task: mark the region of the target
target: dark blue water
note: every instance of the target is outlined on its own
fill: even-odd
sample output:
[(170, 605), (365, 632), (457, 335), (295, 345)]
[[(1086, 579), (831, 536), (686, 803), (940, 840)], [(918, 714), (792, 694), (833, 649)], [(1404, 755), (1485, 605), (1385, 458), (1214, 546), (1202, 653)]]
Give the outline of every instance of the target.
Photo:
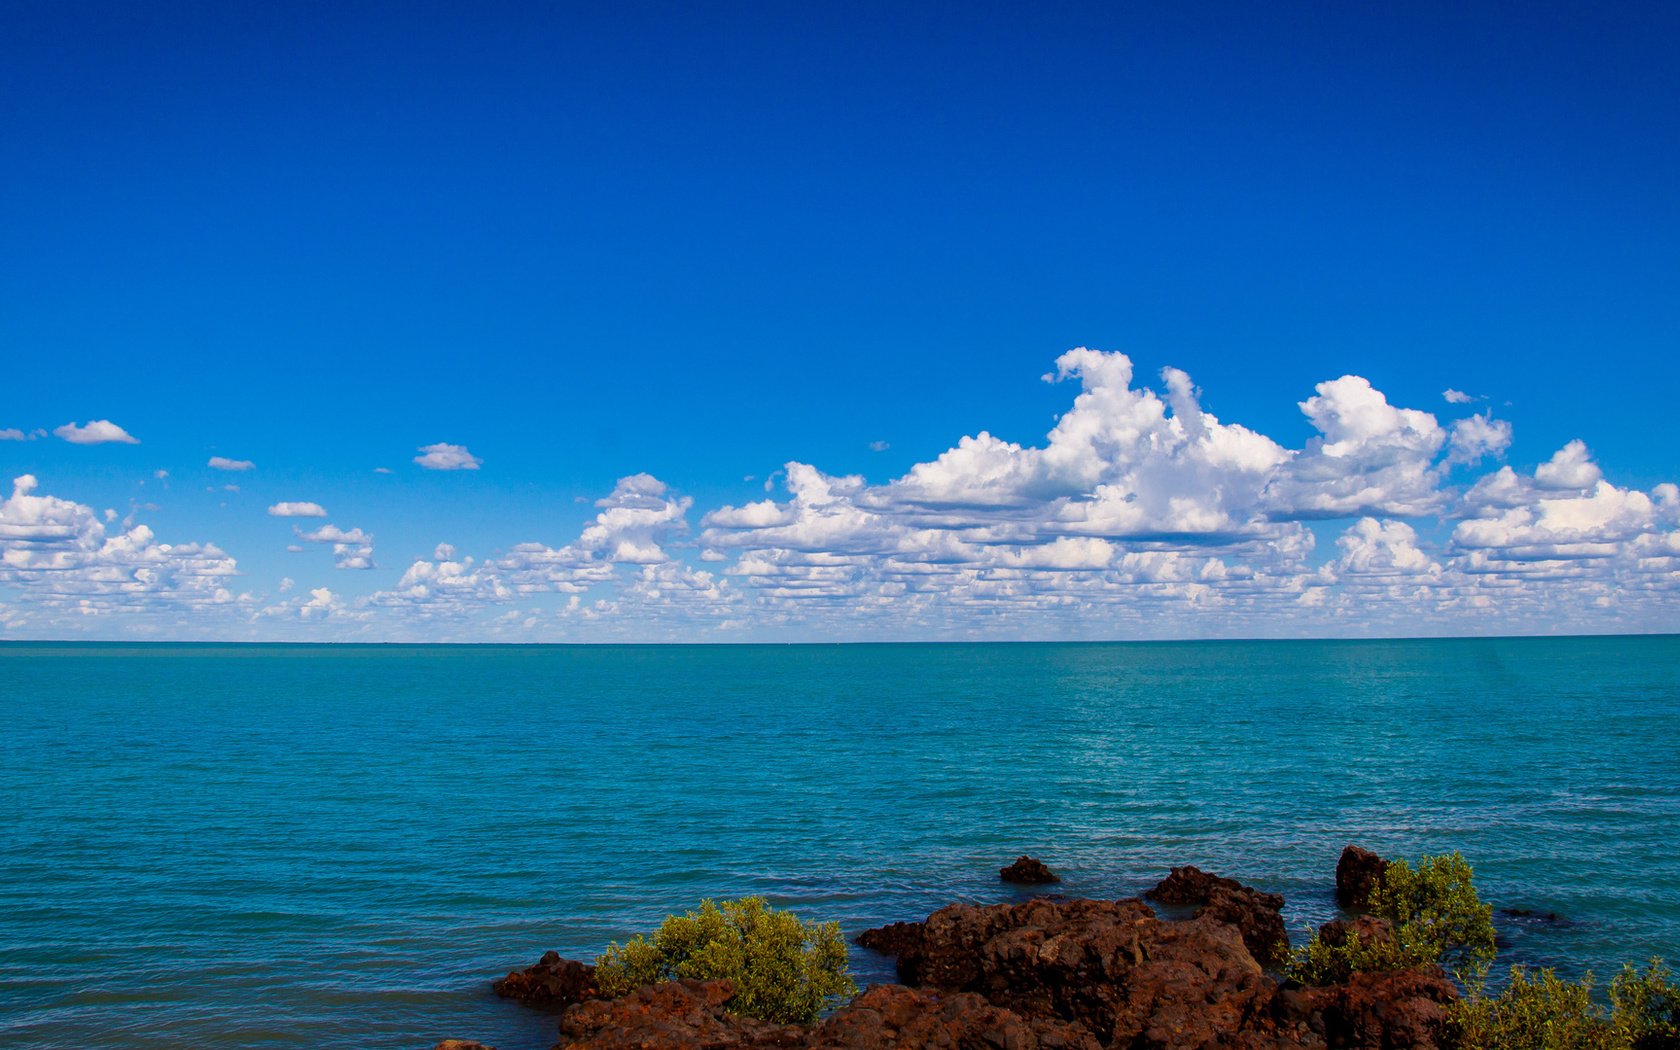
[[(1023, 851), (1047, 859), (1075, 895), (1136, 894), (1178, 863), (1193, 862), (1287, 895), (1294, 929), (1328, 917), (1334, 859), (1350, 840), (1394, 856), (1461, 849), (1494, 904), (1560, 912), (1566, 924), (1505, 921), (1505, 959), (1605, 971), (1624, 960), (1680, 951), (1680, 638), (1472, 641), (789, 647), (373, 647), (0, 645), (0, 1044), (10, 1047), (427, 1047), (443, 1036), (473, 1037), (513, 1050), (552, 1044), (553, 1019), (495, 1000), (487, 980), (552, 948), (583, 957), (707, 896), (757, 895), (855, 930), (961, 899), (1006, 899), (995, 869)], [(853, 952), (864, 978), (886, 977), (882, 961)]]

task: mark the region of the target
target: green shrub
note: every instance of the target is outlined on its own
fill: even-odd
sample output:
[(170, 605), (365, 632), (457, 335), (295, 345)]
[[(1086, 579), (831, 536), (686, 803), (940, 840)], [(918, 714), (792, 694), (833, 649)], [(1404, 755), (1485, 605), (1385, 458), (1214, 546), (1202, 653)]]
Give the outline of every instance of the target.
[(1578, 982), (1563, 981), (1550, 970), (1512, 969), (1509, 982), (1497, 996), (1486, 996), (1480, 988), (1448, 1007), (1448, 1025), (1451, 1041), (1458, 1050), (1673, 1050), (1680, 1047), (1680, 990), (1670, 982), (1670, 972), (1654, 959), (1643, 972), (1627, 965), (1611, 984), (1609, 1010), (1593, 1000), (1594, 981), (1590, 973)]
[(1610, 988), (1613, 1024), (1635, 1050), (1680, 1050), (1680, 988), (1671, 983), (1671, 972), (1654, 958), (1643, 973), (1627, 965), (1613, 981)]
[(1456, 851), (1451, 854), (1421, 857), (1415, 870), (1404, 860), (1390, 862), (1372, 893), (1371, 911), (1393, 923), (1403, 954), (1424, 962), (1434, 962), (1462, 976), (1484, 976), (1496, 953), (1491, 907), (1481, 901), (1474, 887), (1471, 865)]
[(1473, 886), (1471, 867), (1459, 853), (1421, 857), (1415, 869), (1404, 860), (1390, 861), (1372, 893), (1370, 912), (1393, 925), (1393, 941), (1364, 941), (1351, 935), (1334, 945), (1315, 932), (1291, 959), (1285, 973), (1301, 983), (1316, 985), (1344, 982), (1352, 973), (1410, 968), (1439, 964), (1466, 979), (1480, 979), (1496, 954), (1491, 906), (1482, 903)]
[(1405, 952), (1397, 940), (1364, 941), (1351, 934), (1339, 942), (1331, 942), (1316, 931), (1308, 941), (1291, 955), (1285, 969), (1286, 977), (1305, 985), (1318, 986), (1343, 983), (1354, 973), (1406, 969), (1420, 965), (1419, 961)]
[(1497, 997), (1476, 993), (1448, 1005), (1448, 1028), (1452, 1043), (1460, 1050), (1627, 1050), (1629, 1044), (1620, 1038), (1602, 1009), (1593, 1002), (1591, 974), (1578, 984), (1561, 980), (1549, 969), (1534, 972), (1520, 967), (1512, 968), (1509, 982)]
[(622, 946), (614, 943), (596, 961), (596, 982), (602, 993), (617, 996), (649, 984), (676, 979), (730, 979), (737, 991), (728, 1008), (737, 1013), (780, 1023), (810, 1023), (825, 1009), (857, 991), (847, 967), (847, 949), (837, 923), (804, 923), (791, 913), (770, 908), (763, 899), (754, 897), (736, 901), (704, 901), (698, 910), (667, 918), (651, 939), (638, 935)]

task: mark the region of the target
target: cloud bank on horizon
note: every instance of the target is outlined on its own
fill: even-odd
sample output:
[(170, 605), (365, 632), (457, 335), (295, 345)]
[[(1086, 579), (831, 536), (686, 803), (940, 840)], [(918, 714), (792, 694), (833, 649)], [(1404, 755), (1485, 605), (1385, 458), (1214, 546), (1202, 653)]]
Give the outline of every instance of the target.
[[(1166, 367), (1157, 388), (1138, 381), (1127, 355), (1081, 348), (1064, 352), (1044, 379), (1079, 389), (1041, 445), (1018, 445), (981, 430), (889, 481), (828, 473), (812, 463), (786, 462), (781, 496), (700, 510), (664, 480), (641, 473), (621, 478), (576, 537), (557, 546), (533, 539), (491, 556), (469, 554), (471, 537), (457, 537), (359, 596), (324, 580), (246, 588), (234, 557), (210, 542), (163, 543), (144, 524), (39, 492), (38, 478), (24, 474), (0, 506), (0, 589), (0, 633), (13, 637), (94, 636), (407, 640), (634, 640), (1205, 637), (1672, 630), (1680, 586), (1680, 489), (1668, 482), (1646, 491), (1613, 485), (1578, 439), (1526, 472), (1502, 463), (1513, 425), (1482, 410), (1445, 422), (1429, 411), (1400, 407), (1356, 374), (1322, 382), (1298, 406), (1317, 434), (1298, 449), (1207, 412), (1189, 375)], [(332, 547), (336, 569), (376, 570), (371, 532), (328, 523), (293, 538)], [(479, 470), (484, 461), (455, 444), (424, 445), (414, 462), (429, 470)], [(327, 517), (321, 505), (297, 500), (267, 508), (276, 517)], [(121, 428), (99, 420), (76, 433), (131, 442)], [(1465, 413), (1478, 398), (1448, 389), (1442, 399)], [(250, 470), (249, 461), (211, 460), (216, 469)]]

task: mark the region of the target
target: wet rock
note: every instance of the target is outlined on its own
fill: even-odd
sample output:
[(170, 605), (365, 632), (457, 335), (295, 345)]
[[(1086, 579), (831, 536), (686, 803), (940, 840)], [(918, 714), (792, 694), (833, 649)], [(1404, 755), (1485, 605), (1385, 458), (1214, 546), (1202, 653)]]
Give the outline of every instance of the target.
[(1389, 863), (1378, 855), (1355, 845), (1350, 845), (1345, 848), (1338, 861), (1336, 869), (1336, 896), (1338, 904), (1345, 908), (1366, 908), (1370, 906), (1372, 892), (1380, 881)]
[(1279, 895), (1264, 893), (1233, 880), (1202, 871), (1194, 866), (1172, 868), (1167, 877), (1147, 894), (1151, 898), (1169, 905), (1198, 907), (1197, 915), (1237, 927), (1251, 953), (1265, 967), (1279, 967), (1287, 960), (1289, 942), (1281, 911), (1285, 900)]
[(922, 950), (924, 924), (917, 922), (897, 922), (881, 927), (863, 931), (854, 938), (854, 944), (895, 958), (900, 980), (911, 985), (919, 983), (918, 968)]
[(1540, 923), (1552, 925), (1569, 925), (1570, 921), (1556, 912), (1519, 908), (1501, 908), (1498, 912), (1501, 916), (1518, 919), (1526, 920), (1533, 923)]
[(559, 956), (557, 952), (548, 951), (538, 963), (521, 971), (515, 971), (491, 983), (496, 994), (528, 1005), (556, 1009), (562, 1009), (576, 1003), (601, 998), (595, 985), (593, 966)]
[(440, 1041), (435, 1045), (434, 1050), (495, 1050), (495, 1048), (475, 1041), (454, 1039), (446, 1039)]
[(1045, 865), (1037, 859), (1024, 855), (1000, 870), (1000, 877), (1004, 882), (1022, 885), (1040, 885), (1057, 883), (1061, 880)]

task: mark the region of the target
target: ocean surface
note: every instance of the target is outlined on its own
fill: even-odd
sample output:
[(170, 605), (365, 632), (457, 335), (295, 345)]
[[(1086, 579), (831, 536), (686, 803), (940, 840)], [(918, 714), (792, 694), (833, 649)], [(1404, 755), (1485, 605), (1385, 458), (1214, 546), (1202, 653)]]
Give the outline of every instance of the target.
[[(0, 1037), (3, 1047), (429, 1047), (441, 1037), (477, 1038), (506, 1050), (537, 1050), (555, 1041), (553, 1018), (494, 998), (488, 980), (554, 949), (583, 958), (704, 898), (754, 894), (855, 931), (955, 902), (1012, 900), (995, 870), (1025, 852), (1063, 873), (1065, 894), (1116, 897), (1140, 893), (1176, 864), (1193, 863), (1288, 896), (1292, 934), (1333, 915), (1333, 864), (1350, 841), (1392, 856), (1462, 850), (1495, 906), (1558, 913), (1562, 921), (1501, 917), (1502, 959), (1603, 973), (1656, 953), (1680, 962), (1680, 637), (1459, 641), (677, 647), (541, 647), (0, 645)], [(888, 962), (854, 948), (853, 965), (865, 980), (890, 979)]]

